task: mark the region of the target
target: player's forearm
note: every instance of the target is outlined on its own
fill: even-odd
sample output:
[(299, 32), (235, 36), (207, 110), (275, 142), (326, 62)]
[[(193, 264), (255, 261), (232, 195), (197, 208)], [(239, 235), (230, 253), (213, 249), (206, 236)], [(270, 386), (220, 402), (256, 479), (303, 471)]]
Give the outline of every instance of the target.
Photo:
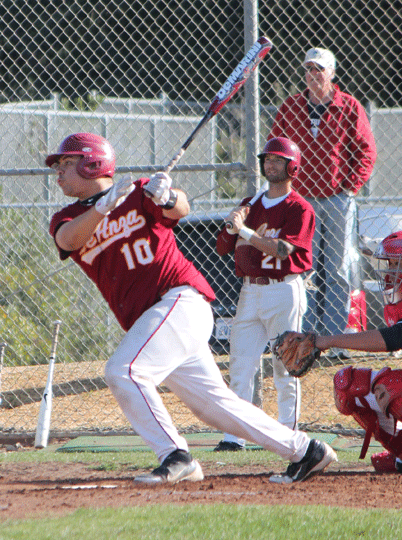
[(370, 330), (365, 332), (325, 336), (317, 336), (316, 341), (316, 346), (321, 350), (325, 350), (334, 347), (356, 350), (376, 352), (387, 352), (387, 347), (381, 333), (377, 330)]
[(262, 237), (254, 231), (254, 233), (251, 237), (249, 241), (250, 244), (267, 255), (270, 255), (274, 257), (278, 257), (278, 251), (277, 240), (275, 241), (274, 239)]
[(58, 246), (63, 250), (71, 252), (81, 248), (89, 241), (99, 224), (105, 217), (104, 215), (96, 211), (95, 207), (91, 207), (88, 211), (63, 224), (56, 233), (55, 239)]
[[(264, 237), (260, 236), (257, 232), (253, 231), (253, 233), (247, 241), (254, 247), (266, 254), (281, 260), (286, 260), (292, 252), (294, 248), (291, 244), (281, 239), (276, 239)], [(241, 232), (238, 233), (242, 236)]]
[(188, 202), (186, 194), (182, 191), (178, 189), (172, 189), (177, 195), (177, 200), (174, 207), (171, 209), (163, 209), (164, 216), (174, 220), (183, 218), (183, 217), (187, 216), (190, 210), (190, 206)]

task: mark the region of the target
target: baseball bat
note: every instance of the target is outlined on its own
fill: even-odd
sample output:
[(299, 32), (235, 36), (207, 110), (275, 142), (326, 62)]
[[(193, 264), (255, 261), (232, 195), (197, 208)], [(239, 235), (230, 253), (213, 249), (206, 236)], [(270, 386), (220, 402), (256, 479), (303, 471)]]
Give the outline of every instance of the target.
[[(247, 207), (251, 207), (262, 194), (268, 189), (269, 185), (268, 181), (265, 181), (261, 188), (259, 190), (254, 196), (246, 205)], [(233, 229), (233, 224), (231, 221), (227, 221), (225, 225), (227, 230), (229, 230)]]
[(0, 406), (2, 402), (1, 390), (2, 382), (2, 374), (4, 362), (5, 347), (6, 349), (7, 344), (4, 342), (0, 344)]
[[(210, 104), (204, 116), (181, 147), (177, 154), (173, 157), (163, 171), (168, 174), (176, 165), (204, 125), (223, 108), (223, 107), (238, 91), (245, 83), (251, 74), (270, 51), (273, 45), (271, 41), (263, 36), (256, 41), (230, 75), (227, 79)], [(146, 189), (144, 189), (146, 195)]]
[(47, 380), (40, 406), (34, 445), (37, 449), (45, 448), (47, 446), (50, 428), (52, 404), (52, 399), (53, 395), (52, 390), (54, 366), (56, 355), (56, 350), (58, 342), (58, 334), (62, 321), (54, 320), (52, 343), (49, 359), (49, 367)]

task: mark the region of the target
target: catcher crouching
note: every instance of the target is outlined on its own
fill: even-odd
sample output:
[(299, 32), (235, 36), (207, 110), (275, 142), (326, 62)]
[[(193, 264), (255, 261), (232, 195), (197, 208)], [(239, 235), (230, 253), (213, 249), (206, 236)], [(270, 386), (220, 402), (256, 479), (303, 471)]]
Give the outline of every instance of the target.
[[(371, 438), (381, 443), (385, 451), (371, 455), (371, 459), (374, 469), (378, 472), (402, 473), (402, 369), (393, 369), (386, 367), (378, 371), (367, 368), (356, 368), (347, 365), (334, 375), (334, 397), (337, 408), (343, 414), (352, 416), (365, 431), (365, 436), (360, 456), (361, 460), (365, 457)], [(388, 236), (381, 242), (373, 255), (377, 262), (376, 274), (384, 302), (384, 317), (388, 327), (357, 333), (325, 336), (287, 332), (278, 337), (275, 344), (277, 354), (285, 364), (288, 370), (299, 377), (307, 373), (322, 351), (334, 347), (373, 352), (394, 352), (402, 349), (402, 230)]]

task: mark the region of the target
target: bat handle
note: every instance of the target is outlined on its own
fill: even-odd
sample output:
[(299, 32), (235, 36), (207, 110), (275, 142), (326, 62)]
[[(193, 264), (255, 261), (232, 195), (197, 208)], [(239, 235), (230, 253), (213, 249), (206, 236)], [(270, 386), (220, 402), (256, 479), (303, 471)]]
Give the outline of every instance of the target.
[[(245, 206), (247, 207), (251, 207), (264, 192), (268, 190), (269, 185), (268, 181), (265, 181), (261, 188), (259, 190), (254, 196)], [(227, 221), (229, 222), (226, 222), (226, 229), (229, 230), (233, 229), (233, 224), (231, 221)]]
[(227, 231), (229, 231), (233, 229), (233, 222), (231, 221), (227, 221), (225, 225)]
[(5, 349), (7, 345), (5, 342), (1, 343), (0, 344), (0, 406), (2, 402), (1, 389), (1, 379), (3, 366), (4, 360)]
[(3, 342), (1, 343), (0, 344), (0, 364), (2, 367), (4, 359), (4, 355), (5, 349), (7, 345), (7, 343)]
[(185, 148), (182, 147), (179, 151), (171, 160), (165, 168), (164, 171), (167, 174), (169, 174), (171, 170), (175, 167), (179, 160), (181, 159), (185, 152)]
[(58, 342), (58, 336), (60, 327), (63, 321), (59, 320), (55, 320), (53, 324), (54, 324), (53, 329), (52, 346), (51, 353), (50, 357), (53, 358), (55, 357), (56, 350)]
[[(171, 173), (170, 172), (176, 165), (183, 155), (186, 149), (182, 148), (180, 150), (172, 159), (164, 169), (163, 171), (167, 174)], [(145, 185), (143, 190), (146, 197), (151, 198), (152, 194), (147, 190)]]
[(62, 321), (60, 320), (55, 320), (53, 324), (53, 337), (56, 338), (57, 338)]
[[(227, 221), (225, 225), (227, 231), (228, 231), (232, 230), (234, 225), (232, 221)], [(251, 201), (244, 206), (246, 207), (250, 207), (251, 205)]]
[[(181, 148), (164, 169), (165, 174), (169, 174), (171, 170), (175, 167), (184, 154), (185, 152), (196, 136), (196, 135), (200, 130), (216, 113), (209, 108), (209, 109), (185, 142), (183, 144)], [(144, 192), (147, 197), (152, 197), (152, 195), (147, 192), (145, 187)]]

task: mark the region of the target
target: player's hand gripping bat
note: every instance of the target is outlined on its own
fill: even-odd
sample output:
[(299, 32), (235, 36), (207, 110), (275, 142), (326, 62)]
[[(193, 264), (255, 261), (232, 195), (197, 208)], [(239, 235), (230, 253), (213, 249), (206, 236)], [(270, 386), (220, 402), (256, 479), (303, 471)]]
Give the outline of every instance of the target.
[[(246, 205), (247, 207), (251, 207), (262, 194), (268, 189), (269, 185), (268, 181), (265, 181), (261, 188), (259, 190), (254, 196)], [(233, 224), (231, 221), (227, 221), (225, 224), (227, 230), (229, 230), (233, 229)]]

